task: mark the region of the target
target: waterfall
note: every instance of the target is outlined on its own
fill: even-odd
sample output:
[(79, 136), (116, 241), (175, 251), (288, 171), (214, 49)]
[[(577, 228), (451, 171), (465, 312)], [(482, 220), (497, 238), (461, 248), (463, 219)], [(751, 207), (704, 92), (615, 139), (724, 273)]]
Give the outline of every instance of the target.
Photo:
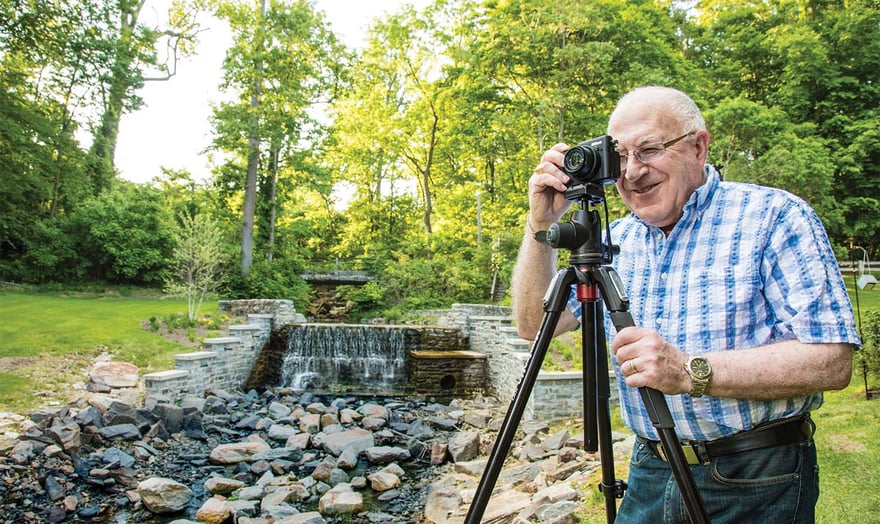
[(282, 366), (282, 382), (284, 386), (300, 390), (313, 389), (333, 390), (391, 388), (405, 384), (407, 379), (405, 338), (402, 329), (384, 326), (325, 324), (303, 324), (290, 331)]

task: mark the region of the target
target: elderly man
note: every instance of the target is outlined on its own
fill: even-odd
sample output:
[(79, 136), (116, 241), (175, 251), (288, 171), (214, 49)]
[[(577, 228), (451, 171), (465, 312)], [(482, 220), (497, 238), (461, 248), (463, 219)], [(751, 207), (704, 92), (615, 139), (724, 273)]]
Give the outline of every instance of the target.
[[(611, 224), (611, 240), (621, 248), (613, 263), (625, 286), (636, 325), (617, 332), (608, 327), (624, 422), (636, 434), (626, 494), (619, 509), (617, 522), (686, 522), (685, 507), (637, 388), (646, 386), (665, 393), (697, 487), (712, 522), (813, 522), (818, 490), (818, 472), (810, 412), (823, 404), (823, 391), (846, 388), (851, 377), (853, 347), (860, 343), (844, 283), (822, 224), (812, 209), (801, 199), (778, 189), (721, 181), (718, 172), (706, 162), (710, 137), (699, 108), (688, 95), (669, 87), (644, 87), (623, 96), (610, 118), (607, 133), (617, 141), (622, 173), (615, 185), (632, 214)], [(571, 204), (563, 194), (570, 180), (561, 168), (568, 145), (558, 144), (545, 152), (529, 183), (530, 213), (513, 280), (514, 308), (520, 336), (534, 339), (542, 317), (542, 297), (557, 269), (557, 252), (532, 235), (558, 221)], [(573, 296), (557, 327), (558, 332), (579, 327), (579, 303)]]

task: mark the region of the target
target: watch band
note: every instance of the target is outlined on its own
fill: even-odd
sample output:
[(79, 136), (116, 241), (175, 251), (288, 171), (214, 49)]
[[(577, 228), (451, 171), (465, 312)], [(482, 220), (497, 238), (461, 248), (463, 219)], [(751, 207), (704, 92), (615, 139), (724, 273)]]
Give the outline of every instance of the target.
[(703, 396), (708, 385), (709, 381), (706, 379), (699, 379), (690, 374), (692, 382), (691, 390), (689, 391), (689, 395), (694, 398), (697, 398)]
[(690, 356), (685, 364), (685, 369), (692, 381), (691, 388), (689, 395), (694, 398), (702, 397), (705, 392), (711, 379), (713, 371), (710, 363), (705, 357), (699, 356)]

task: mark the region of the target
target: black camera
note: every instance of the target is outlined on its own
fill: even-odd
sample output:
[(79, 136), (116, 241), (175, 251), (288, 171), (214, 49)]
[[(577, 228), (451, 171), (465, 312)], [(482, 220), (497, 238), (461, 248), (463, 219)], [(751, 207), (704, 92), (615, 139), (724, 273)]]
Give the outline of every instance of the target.
[(563, 171), (572, 178), (570, 185), (583, 184), (594, 184), (605, 185), (614, 183), (621, 176), (620, 165), (620, 156), (616, 149), (616, 141), (607, 135), (584, 141), (568, 150), (564, 155)]

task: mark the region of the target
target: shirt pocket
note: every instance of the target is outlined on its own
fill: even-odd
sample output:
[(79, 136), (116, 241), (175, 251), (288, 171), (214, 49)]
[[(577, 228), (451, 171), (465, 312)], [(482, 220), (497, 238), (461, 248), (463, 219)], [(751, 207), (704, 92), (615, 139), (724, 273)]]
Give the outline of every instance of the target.
[(689, 292), (689, 340), (698, 339), (703, 350), (733, 349), (739, 347), (743, 341), (762, 337), (771, 331), (765, 323), (768, 311), (760, 283), (759, 273), (752, 264), (738, 264), (720, 267), (709, 267), (692, 275), (692, 288)]

